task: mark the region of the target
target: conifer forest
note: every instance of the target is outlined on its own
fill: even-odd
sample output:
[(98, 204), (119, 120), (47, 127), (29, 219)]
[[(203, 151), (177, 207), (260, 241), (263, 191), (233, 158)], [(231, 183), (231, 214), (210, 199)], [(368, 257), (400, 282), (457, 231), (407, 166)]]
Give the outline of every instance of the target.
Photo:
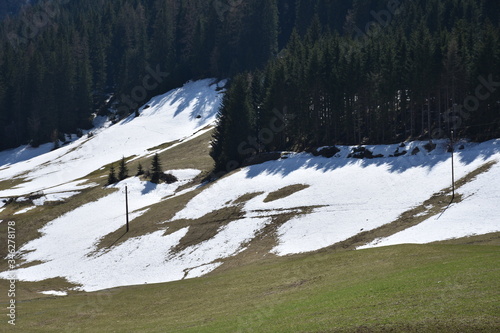
[(500, 136), (500, 3), (495, 0), (312, 0), (112, 0), (56, 0), (38, 2), (23, 7), (15, 14), (12, 9), (0, 8), (0, 150), (28, 143), (35, 146), (91, 127), (93, 117), (115, 110), (117, 118), (133, 115), (151, 97), (195, 79), (204, 78), (230, 79), (214, 134), (211, 153), (217, 169), (224, 170), (230, 161), (241, 162), (255, 153), (288, 150), (298, 151), (338, 144), (392, 143), (413, 139), (427, 140), (448, 137), (453, 129), (456, 136), (480, 141)]

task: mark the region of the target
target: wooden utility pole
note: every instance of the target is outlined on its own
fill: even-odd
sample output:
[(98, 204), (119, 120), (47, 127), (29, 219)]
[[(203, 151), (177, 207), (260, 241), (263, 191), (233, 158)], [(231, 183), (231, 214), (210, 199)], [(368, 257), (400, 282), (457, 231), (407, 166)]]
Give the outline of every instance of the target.
[(128, 188), (126, 185), (125, 189), (125, 193), (126, 209), (126, 231), (128, 234), (129, 230), (129, 221), (128, 204)]
[(451, 164), (452, 171), (451, 169), (452, 179), (452, 201), (454, 200), (455, 194), (455, 190), (454, 171), (454, 132), (455, 131), (451, 130), (451, 142), (450, 146), (451, 150), (451, 159), (452, 165)]

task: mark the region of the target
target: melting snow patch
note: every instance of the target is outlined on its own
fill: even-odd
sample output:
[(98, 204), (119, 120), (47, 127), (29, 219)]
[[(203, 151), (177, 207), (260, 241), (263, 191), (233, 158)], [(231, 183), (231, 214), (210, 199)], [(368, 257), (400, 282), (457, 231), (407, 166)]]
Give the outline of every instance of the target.
[(69, 192), (55, 193), (47, 194), (39, 198), (32, 201), (34, 205), (38, 206), (42, 206), (43, 205), (47, 202), (56, 202), (63, 201), (71, 197), (80, 193), (81, 192), (77, 192), (71, 191), (73, 192)]
[(190, 181), (196, 177), (201, 173), (201, 170), (193, 169), (182, 169), (178, 170), (170, 170), (165, 172), (173, 175), (177, 178), (179, 182), (184, 183), (186, 183)]
[[(28, 243), (19, 250), (26, 262), (42, 261), (42, 263), (14, 271), (20, 280), (37, 281), (58, 277), (65, 277), (68, 281), (81, 285), (81, 290), (92, 291), (118, 286), (171, 281), (200, 276), (218, 267), (221, 259), (234, 255), (244, 250), (245, 246), (271, 219), (265, 218), (241, 219), (222, 227), (214, 237), (175, 254), (172, 250), (188, 232), (188, 227), (165, 236), (165, 230), (130, 239), (119, 245), (108, 250), (96, 250), (101, 238), (123, 226), (124, 222), (124, 186), (129, 186), (129, 206), (131, 213), (131, 228), (134, 228), (134, 219), (143, 214), (148, 206), (161, 201), (163, 197), (173, 194), (177, 186), (164, 184), (157, 185), (134, 178), (130, 178), (113, 186), (117, 191), (96, 201), (82, 206), (49, 223), (40, 230), (42, 236)], [(191, 177), (198, 174), (199, 170), (176, 170), (176, 174), (187, 181)], [(8, 272), (2, 272), (0, 277), (5, 278)]]
[(425, 216), (429, 213), (427, 211), (423, 211), (419, 213), (418, 213), (413, 216), (414, 218), (416, 217), (420, 217)]
[(57, 291), (51, 290), (53, 291), (44, 291), (40, 292), (41, 294), (57, 296), (67, 296), (67, 292), (61, 291)]
[[(434, 194), (450, 186), (450, 154), (445, 151), (446, 142), (439, 142), (432, 152), (421, 151), (414, 156), (410, 154), (400, 157), (385, 157), (359, 160), (345, 157), (349, 149), (340, 146), (339, 157), (327, 158), (313, 156), (309, 154), (294, 154), (288, 158), (243, 168), (209, 185), (189, 202), (173, 219), (198, 219), (213, 211), (233, 205), (243, 196), (254, 193), (262, 193), (241, 204), (246, 218), (252, 218), (270, 216), (280, 211), (284, 214), (300, 211), (304, 207), (316, 207), (312, 211), (292, 218), (278, 229), (278, 244), (272, 251), (280, 255), (312, 251), (338, 243), (358, 234), (361, 229), (368, 231), (394, 221), (403, 213), (420, 205)], [(442, 223), (443, 229), (434, 233), (423, 227), (417, 226), (408, 231), (414, 238), (424, 242), (464, 235), (485, 233), (500, 230), (498, 198), (497, 190), (493, 186), (500, 171), (493, 169), (488, 172), (490, 179), (479, 187), (464, 193), (466, 197), (478, 192), (483, 194), (471, 196), (471, 202), (477, 198), (474, 204), (466, 204), (467, 199), (457, 205), (460, 209), (452, 207), (440, 218), (451, 222)], [(480, 144), (471, 144), (455, 154), (455, 175), (457, 179), (467, 175), (489, 161), (499, 160), (498, 139)], [(263, 202), (268, 194), (295, 184), (304, 184), (310, 186), (288, 196), (269, 202)], [(385, 156), (397, 149), (399, 145), (367, 147)], [(453, 227), (453, 220), (463, 220), (465, 224), (458, 228)], [(421, 143), (406, 144), (407, 149), (415, 147)], [(478, 220), (479, 215), (482, 219), (472, 224), (467, 222)], [(478, 214), (478, 207), (483, 207)]]
[(18, 215), (23, 214), (31, 210), (36, 208), (36, 206), (31, 206), (16, 212), (15, 214), (14, 212), (14, 215)]
[(358, 248), (359, 249), (400, 244), (409, 243), (421, 244), (450, 239), (490, 233), (500, 231), (500, 207), (497, 202), (500, 202), (500, 196), (497, 185), (500, 172), (500, 165), (497, 161), (488, 172), (480, 175), (474, 180), (461, 187), (458, 191), (464, 197), (463, 201), (449, 206), (442, 214), (436, 215), (413, 227), (407, 229), (385, 238), (379, 239)]
[(219, 263), (215, 263), (204, 265), (190, 269), (186, 269), (187, 273), (185, 277), (186, 279), (198, 277), (202, 276), (214, 270), (223, 264), (220, 261)]

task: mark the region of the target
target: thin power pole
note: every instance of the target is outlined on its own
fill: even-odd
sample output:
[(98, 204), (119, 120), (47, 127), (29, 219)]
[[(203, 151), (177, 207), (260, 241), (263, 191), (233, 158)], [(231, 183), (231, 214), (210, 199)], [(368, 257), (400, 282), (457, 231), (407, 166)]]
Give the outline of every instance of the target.
[(126, 232), (129, 232), (129, 221), (128, 204), (128, 188), (126, 185), (125, 189), (125, 193), (126, 209)]
[(451, 130), (451, 157), (452, 167), (451, 165), (452, 171), (451, 169), (452, 177), (452, 201), (454, 200), (455, 194), (455, 189), (454, 170), (454, 132), (455, 131)]

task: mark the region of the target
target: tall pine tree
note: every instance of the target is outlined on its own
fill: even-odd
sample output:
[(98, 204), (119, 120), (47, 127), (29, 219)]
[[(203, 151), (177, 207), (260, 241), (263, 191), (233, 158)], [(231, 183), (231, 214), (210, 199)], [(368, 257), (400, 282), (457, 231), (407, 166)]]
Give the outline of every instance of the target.
[(160, 181), (163, 173), (161, 165), (161, 162), (158, 154), (156, 153), (153, 158), (151, 166), (151, 182), (154, 183), (158, 184)]

